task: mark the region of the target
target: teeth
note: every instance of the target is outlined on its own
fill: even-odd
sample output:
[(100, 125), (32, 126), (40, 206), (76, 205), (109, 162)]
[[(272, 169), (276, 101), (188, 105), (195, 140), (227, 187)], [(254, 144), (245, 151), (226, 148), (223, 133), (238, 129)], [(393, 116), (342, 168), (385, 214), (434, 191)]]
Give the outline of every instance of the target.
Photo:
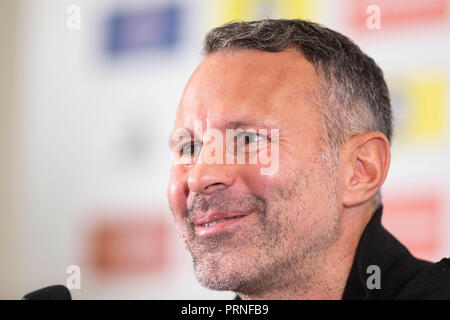
[(202, 224), (202, 226), (207, 227), (214, 225), (217, 223), (219, 223), (227, 220), (230, 218), (223, 218), (225, 219), (221, 219), (211, 222)]
[(242, 217), (240, 216), (232, 216), (234, 217), (225, 218), (214, 221), (207, 223), (202, 224), (201, 226), (205, 227), (209, 227), (221, 222), (231, 219), (238, 218)]

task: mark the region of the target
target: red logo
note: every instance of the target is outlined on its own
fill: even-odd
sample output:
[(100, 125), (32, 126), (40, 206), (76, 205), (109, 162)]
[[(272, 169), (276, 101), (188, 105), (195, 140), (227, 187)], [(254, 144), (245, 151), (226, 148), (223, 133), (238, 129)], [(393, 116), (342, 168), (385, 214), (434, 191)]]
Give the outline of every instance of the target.
[(432, 0), (428, 1), (418, 0), (352, 0), (349, 20), (353, 28), (361, 31), (368, 30), (366, 25), (369, 14), (366, 10), (371, 6), (376, 6), (380, 8), (381, 24), (381, 29), (389, 28), (409, 26), (426, 23), (444, 22), (447, 16), (448, 4), (448, 0)]
[(400, 196), (393, 198), (387, 198), (384, 202), (384, 209), (382, 221), (384, 226), (388, 230), (401, 242), (409, 249), (412, 254), (419, 258), (431, 260), (438, 259), (439, 250), (441, 249), (443, 231), (441, 227), (443, 222), (442, 200), (436, 195), (426, 195), (416, 196), (411, 195), (407, 196)]
[(107, 218), (95, 224), (88, 240), (89, 259), (94, 269), (101, 273), (117, 275), (122, 274), (153, 274), (162, 272), (167, 266), (168, 258), (170, 230), (168, 224), (165, 219), (158, 217), (132, 216), (129, 212), (125, 212), (117, 218)]

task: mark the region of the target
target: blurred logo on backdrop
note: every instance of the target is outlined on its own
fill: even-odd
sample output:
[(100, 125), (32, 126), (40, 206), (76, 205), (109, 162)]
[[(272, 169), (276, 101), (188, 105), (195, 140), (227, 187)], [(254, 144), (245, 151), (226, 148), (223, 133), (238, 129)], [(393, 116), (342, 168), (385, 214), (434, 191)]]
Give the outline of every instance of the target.
[(233, 20), (244, 21), (257, 20), (267, 18), (279, 18), (292, 19), (296, 18), (313, 19), (317, 19), (318, 7), (321, 1), (295, 0), (215, 0), (207, 2), (211, 7), (213, 21), (210, 22), (211, 28)]
[(89, 263), (92, 268), (100, 274), (116, 276), (124, 275), (129, 276), (135, 274), (160, 274), (166, 270), (170, 261), (170, 245), (169, 240), (172, 235), (167, 220), (159, 215), (151, 215), (150, 208), (146, 213), (141, 210), (138, 212), (130, 208), (119, 212), (117, 209), (106, 211), (103, 219), (92, 223), (90, 231), (87, 235), (87, 254)]
[(439, 72), (433, 72), (429, 71), (395, 78), (390, 81), (389, 85), (391, 92), (395, 123), (395, 137), (400, 144), (407, 145), (417, 143), (428, 144), (441, 141), (444, 137), (447, 125), (446, 116), (449, 101), (446, 93), (448, 90), (448, 84), (445, 75)]
[(180, 23), (182, 12), (180, 7), (176, 3), (172, 3), (165, 6), (157, 7), (146, 7), (138, 10), (134, 9), (116, 9), (107, 20), (107, 52), (112, 56), (116, 57), (131, 53), (152, 51), (157, 50), (173, 50), (179, 42), (180, 34)]
[(374, 5), (378, 6), (380, 9), (382, 25), (382, 29), (389, 28), (404, 27), (406, 26), (435, 23), (440, 23), (446, 21), (448, 12), (448, 0), (433, 0), (429, 1), (417, 0), (357, 0), (351, 0), (348, 12), (349, 14), (348, 21), (355, 30), (362, 31), (366, 31), (370, 30), (366, 26), (367, 13), (366, 11), (369, 6)]
[(444, 220), (445, 214), (442, 197), (440, 196), (439, 192), (430, 190), (420, 192), (417, 190), (414, 192), (406, 192), (390, 195), (383, 199), (384, 209), (382, 221), (384, 226), (401, 242), (408, 248), (413, 255), (419, 258), (434, 261), (444, 255), (446, 256), (449, 254), (441, 251), (444, 250)]

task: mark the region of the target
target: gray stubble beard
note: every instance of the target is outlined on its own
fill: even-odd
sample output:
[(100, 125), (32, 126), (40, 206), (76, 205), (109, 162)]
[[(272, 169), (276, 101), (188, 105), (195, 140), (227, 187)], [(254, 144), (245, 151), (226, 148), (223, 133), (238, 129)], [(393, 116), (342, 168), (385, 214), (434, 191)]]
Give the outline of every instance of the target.
[[(222, 233), (212, 237), (203, 243), (196, 239), (194, 230), (190, 227), (190, 235), (187, 245), (192, 255), (196, 278), (205, 287), (215, 290), (233, 291), (244, 296), (261, 296), (270, 291), (295, 290), (306, 291), (313, 283), (314, 275), (324, 258), (324, 252), (337, 238), (339, 231), (339, 222), (338, 215), (334, 212), (329, 212), (334, 218), (324, 224), (319, 221), (310, 221), (310, 225), (301, 231), (295, 230), (294, 226), (299, 225), (297, 219), (305, 218), (303, 199), (297, 189), (305, 190), (310, 182), (307, 177), (301, 187), (297, 181), (292, 179), (291, 184), (288, 188), (278, 187), (269, 200), (253, 195), (240, 200), (245, 203), (258, 204), (255, 208), (260, 227), (257, 233), (250, 237), (237, 233)], [(270, 203), (282, 203), (288, 201), (299, 201), (298, 215), (285, 215), (286, 207), (271, 208)], [(212, 205), (226, 206), (237, 199), (228, 198), (230, 202), (219, 197), (213, 201)], [(245, 255), (245, 248), (254, 248), (252, 256)], [(293, 280), (297, 283), (297, 288), (292, 288)], [(317, 229), (319, 224), (323, 228)], [(287, 217), (288, 221), (282, 222)]]

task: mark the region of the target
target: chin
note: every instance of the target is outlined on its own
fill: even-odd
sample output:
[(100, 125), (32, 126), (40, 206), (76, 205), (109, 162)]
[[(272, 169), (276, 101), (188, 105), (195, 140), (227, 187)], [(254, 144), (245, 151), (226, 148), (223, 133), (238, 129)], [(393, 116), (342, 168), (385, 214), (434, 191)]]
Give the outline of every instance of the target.
[(200, 260), (194, 260), (194, 268), (197, 281), (203, 286), (209, 289), (221, 291), (238, 291), (244, 283), (247, 283), (256, 276), (255, 272), (255, 268), (251, 268), (241, 262), (243, 261), (234, 256), (232, 257), (223, 256), (217, 260), (211, 257), (204, 258)]
[(243, 283), (247, 282), (245, 278), (241, 274), (237, 273), (218, 274), (210, 274), (200, 271), (196, 271), (195, 274), (198, 282), (204, 287), (212, 290), (221, 291), (230, 291), (237, 292), (242, 287)]

